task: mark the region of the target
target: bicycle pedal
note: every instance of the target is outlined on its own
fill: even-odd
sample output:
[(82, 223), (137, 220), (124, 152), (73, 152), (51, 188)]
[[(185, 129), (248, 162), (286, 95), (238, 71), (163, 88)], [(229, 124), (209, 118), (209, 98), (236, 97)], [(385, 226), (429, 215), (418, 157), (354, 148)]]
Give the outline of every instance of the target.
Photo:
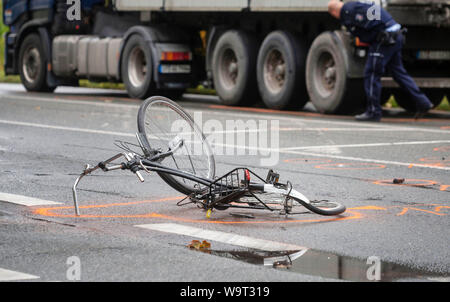
[(269, 171), (266, 178), (266, 183), (271, 184), (273, 184), (278, 183), (280, 176), (280, 175), (272, 170), (269, 170)]
[(206, 213), (206, 218), (208, 219), (212, 218), (211, 217), (212, 210), (210, 209), (208, 209)]

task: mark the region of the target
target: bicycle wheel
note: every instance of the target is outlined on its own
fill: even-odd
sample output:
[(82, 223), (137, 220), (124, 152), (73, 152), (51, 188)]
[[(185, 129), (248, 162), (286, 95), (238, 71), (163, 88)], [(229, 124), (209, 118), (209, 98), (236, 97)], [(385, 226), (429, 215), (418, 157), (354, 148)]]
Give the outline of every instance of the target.
[(327, 216), (332, 216), (341, 214), (346, 211), (346, 207), (341, 204), (340, 203), (326, 200), (312, 201), (308, 203), (300, 199), (294, 198), (293, 199), (306, 208), (311, 211), (317, 214)]
[(305, 208), (300, 204), (293, 202), (293, 199), (291, 199), (286, 202), (286, 198), (284, 195), (277, 193), (258, 192), (254, 192), (253, 195), (249, 195), (239, 199), (239, 201), (237, 201), (233, 204), (240, 205), (246, 205), (250, 207), (248, 208), (255, 209), (264, 210), (268, 207), (274, 211), (278, 211), (281, 215), (288, 214), (292, 215), (299, 214), (305, 214), (310, 212), (305, 210)]
[[(172, 156), (166, 157), (159, 162), (168, 167), (209, 179), (213, 179), (215, 174), (215, 163), (212, 151), (203, 133), (190, 116), (179, 105), (167, 98), (159, 96), (155, 96), (144, 101), (139, 110), (138, 115), (138, 131), (144, 134), (144, 138), (152, 149), (164, 152), (171, 150), (176, 150)], [(204, 186), (187, 179), (165, 173), (158, 173), (161, 178), (174, 189), (184, 194), (188, 195), (192, 193), (203, 189)]]
[[(264, 185), (264, 189), (259, 192), (254, 192), (254, 195), (258, 196), (260, 202), (260, 206), (264, 206), (262, 202), (272, 208), (277, 204), (283, 208), (287, 214), (295, 212), (295, 210), (298, 206), (302, 206), (312, 212), (318, 214), (328, 216), (338, 215), (342, 213), (347, 209), (339, 203), (325, 200), (317, 201), (311, 201), (298, 191), (287, 187), (278, 188), (272, 185)], [(289, 196), (287, 200), (286, 202), (286, 196)]]

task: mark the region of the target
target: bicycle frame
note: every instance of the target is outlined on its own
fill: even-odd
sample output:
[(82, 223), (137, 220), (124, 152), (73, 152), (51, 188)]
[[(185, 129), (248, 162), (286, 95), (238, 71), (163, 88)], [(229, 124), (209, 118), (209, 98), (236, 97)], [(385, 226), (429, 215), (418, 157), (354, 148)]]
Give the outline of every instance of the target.
[[(209, 187), (213, 181), (208, 179), (199, 177), (189, 173), (173, 169), (160, 164), (154, 161), (138, 157), (138, 155), (131, 153), (120, 153), (92, 167), (88, 164), (86, 165), (84, 170), (76, 180), (72, 188), (75, 210), (77, 216), (80, 215), (77, 192), (77, 187), (81, 179), (85, 176), (99, 169), (103, 170), (105, 172), (116, 170), (124, 170), (128, 169), (135, 173), (140, 181), (144, 183), (144, 179), (139, 171), (166, 173), (174, 176), (178, 176), (201, 184)], [(125, 158), (127, 162), (111, 166), (106, 166), (121, 157)], [(169, 156), (172, 152), (169, 152), (155, 156), (159, 159), (164, 158), (164, 155)]]
[[(115, 145), (125, 151), (117, 154), (93, 167), (86, 165), (83, 171), (76, 180), (72, 188), (74, 204), (76, 215), (80, 217), (80, 208), (78, 203), (77, 188), (82, 178), (100, 169), (106, 172), (116, 170), (129, 170), (135, 174), (141, 182), (145, 181), (141, 174), (141, 171), (157, 173), (170, 187), (188, 196), (176, 204), (180, 206), (191, 203), (206, 210), (206, 217), (209, 218), (213, 209), (224, 210), (231, 208), (260, 209), (272, 211), (278, 211), (282, 214), (299, 214), (293, 212), (294, 204), (302, 206), (314, 213), (328, 216), (342, 214), (345, 210), (345, 206), (337, 202), (325, 200), (309, 200), (301, 193), (293, 189), (292, 184), (288, 181), (284, 184), (278, 182), (279, 175), (270, 170), (265, 180), (247, 168), (236, 168), (221, 177), (215, 178), (215, 164), (212, 152), (204, 135), (195, 124), (190, 116), (179, 106), (169, 99), (162, 97), (152, 97), (145, 101), (141, 106), (138, 113), (138, 132), (136, 136), (138, 144), (121, 141), (116, 141)], [(156, 139), (164, 142), (161, 149), (153, 149), (148, 140), (154, 138), (145, 121), (147, 116), (148, 106), (153, 103), (163, 105), (177, 114), (183, 120), (187, 121), (193, 132), (206, 147), (206, 156), (200, 160), (208, 162), (206, 177), (199, 176), (189, 153), (190, 139), (186, 141), (176, 133), (168, 136), (156, 137)], [(182, 154), (175, 153), (185, 146), (190, 166), (180, 170), (175, 157)], [(171, 156), (176, 168), (165, 166), (163, 160)], [(113, 162), (123, 157), (125, 161), (119, 164)], [(251, 175), (256, 181), (250, 182)], [(205, 168), (197, 171), (204, 173)], [(191, 202), (183, 202), (187, 198)]]
[[(163, 173), (183, 178), (197, 183), (204, 186), (204, 188), (192, 193), (185, 198), (190, 198), (192, 203), (199, 203), (209, 210), (213, 208), (224, 209), (232, 208), (263, 209), (274, 211), (278, 210), (271, 207), (254, 194), (254, 192), (274, 193), (285, 197), (284, 206), (286, 213), (288, 212), (288, 201), (292, 198), (300, 200), (305, 204), (310, 204), (310, 202), (304, 195), (297, 191), (292, 189), (290, 182), (283, 184), (278, 183), (279, 175), (270, 170), (265, 180), (247, 168), (236, 168), (221, 177), (214, 179), (207, 179), (190, 173), (167, 167), (159, 163), (165, 158), (171, 156), (179, 149), (183, 146), (184, 142), (180, 139), (174, 147), (166, 152), (151, 149), (149, 146), (145, 146), (141, 137), (142, 133), (137, 133), (136, 136), (144, 155), (139, 155), (133, 152), (125, 152), (119, 153), (108, 159), (99, 163), (92, 168), (88, 163), (80, 175), (76, 180), (72, 188), (75, 211), (76, 215), (80, 216), (79, 206), (77, 192), (77, 187), (82, 178), (99, 169), (105, 172), (116, 170), (129, 170), (136, 174), (140, 182), (145, 182), (140, 171)], [(246, 206), (240, 206), (231, 203), (247, 195), (254, 197), (263, 207), (251, 206), (248, 202)], [(114, 161), (123, 157), (127, 161), (114, 165), (109, 165)], [(260, 183), (250, 183), (250, 175), (256, 176)], [(181, 204), (184, 199), (176, 204), (183, 205), (188, 203)], [(239, 177), (240, 170), (243, 174), (243, 177)]]
[[(192, 203), (199, 203), (209, 209), (222, 207), (226, 209), (231, 208), (260, 209), (272, 211), (280, 210), (271, 207), (260, 199), (254, 192), (258, 192), (275, 193), (286, 198), (284, 203), (286, 209), (288, 200), (292, 197), (299, 199), (308, 204), (309, 200), (302, 194), (292, 189), (291, 183), (283, 184), (277, 183), (279, 175), (274, 173), (270, 170), (266, 180), (265, 180), (252, 171), (246, 168), (236, 168), (221, 177), (214, 180), (203, 178), (190, 173), (177, 170), (160, 164), (153, 160), (170, 156), (173, 152), (170, 151), (165, 153), (158, 153), (149, 159), (143, 158), (134, 153), (119, 153), (93, 167), (86, 165), (85, 169), (76, 180), (72, 188), (75, 211), (76, 215), (80, 216), (79, 206), (77, 192), (77, 187), (81, 179), (85, 176), (99, 169), (105, 172), (116, 170), (129, 170), (136, 174), (140, 181), (145, 182), (140, 171), (164, 173), (184, 178), (205, 186), (203, 189), (193, 193), (185, 198), (190, 198)], [(252, 206), (248, 204), (245, 206), (236, 205), (231, 203), (246, 195), (254, 197), (262, 206)], [(236, 182), (229, 181), (229, 176), (238, 175), (239, 171), (245, 171), (245, 178), (241, 179), (237, 177)], [(122, 157), (127, 161), (120, 164), (107, 166), (112, 162)], [(250, 175), (254, 176), (261, 182), (257, 183), (250, 182)], [(184, 199), (176, 204), (180, 206), (188, 203), (181, 204)], [(208, 204), (203, 201), (208, 199)]]

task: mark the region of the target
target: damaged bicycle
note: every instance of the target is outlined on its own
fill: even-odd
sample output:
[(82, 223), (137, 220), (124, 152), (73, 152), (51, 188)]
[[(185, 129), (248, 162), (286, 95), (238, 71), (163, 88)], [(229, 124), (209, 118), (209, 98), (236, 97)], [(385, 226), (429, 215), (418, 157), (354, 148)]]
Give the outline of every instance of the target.
[(76, 215), (80, 216), (77, 188), (81, 179), (97, 170), (107, 172), (117, 170), (128, 170), (135, 174), (141, 182), (145, 181), (142, 174), (156, 172), (170, 187), (187, 196), (176, 204), (181, 207), (192, 203), (206, 212), (206, 217), (210, 218), (213, 210), (226, 210), (234, 208), (277, 212), (282, 215), (291, 215), (303, 213), (300, 208), (306, 209), (316, 214), (329, 216), (342, 214), (346, 210), (345, 206), (338, 202), (325, 200), (310, 200), (300, 192), (294, 189), (290, 181), (281, 184), (279, 175), (270, 169), (264, 178), (245, 167), (237, 167), (217, 178), (215, 174), (215, 161), (213, 152), (204, 134), (188, 113), (180, 106), (168, 98), (160, 96), (154, 96), (144, 101), (140, 106), (137, 118), (138, 131), (136, 135), (137, 143), (118, 141), (114, 143), (123, 151), (93, 166), (87, 165), (73, 185), (73, 198)]

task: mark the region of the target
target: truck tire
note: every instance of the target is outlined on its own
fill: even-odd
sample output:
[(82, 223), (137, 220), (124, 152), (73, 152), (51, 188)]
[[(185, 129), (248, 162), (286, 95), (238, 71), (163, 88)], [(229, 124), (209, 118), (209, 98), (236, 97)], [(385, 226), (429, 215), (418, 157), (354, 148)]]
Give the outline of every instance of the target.
[(319, 112), (324, 113), (339, 113), (348, 114), (358, 112), (365, 104), (365, 97), (362, 79), (350, 79), (347, 74), (346, 57), (350, 55), (344, 47), (340, 47), (333, 36), (333, 32), (325, 32), (318, 36), (314, 41), (310, 48), (307, 59), (306, 68), (306, 82), (308, 93), (312, 103)]
[(46, 65), (45, 55), (41, 40), (39, 35), (35, 33), (27, 35), (21, 44), (19, 52), (19, 72), (21, 81), (27, 91), (50, 92), (54, 91), (57, 87), (49, 87), (47, 83), (47, 63)]
[(257, 97), (256, 80), (256, 70), (257, 42), (253, 37), (242, 31), (234, 30), (230, 30), (223, 33), (217, 42), (214, 49), (212, 62), (213, 80), (216, 91), (222, 103), (226, 105), (241, 105), (254, 103)]
[(149, 97), (154, 87), (152, 77), (153, 68), (151, 50), (149, 46), (142, 36), (135, 34), (128, 39), (124, 48), (121, 65), (121, 75), (129, 96), (133, 98), (144, 99)]
[(305, 78), (305, 71), (306, 51), (304, 47), (297, 38), (288, 32), (282, 31), (276, 31), (271, 33), (265, 38), (259, 51), (257, 62), (257, 82), (260, 94), (263, 101), (268, 108), (275, 109), (284, 109), (289, 107), (298, 109), (302, 109), (308, 100), (306, 91)]

